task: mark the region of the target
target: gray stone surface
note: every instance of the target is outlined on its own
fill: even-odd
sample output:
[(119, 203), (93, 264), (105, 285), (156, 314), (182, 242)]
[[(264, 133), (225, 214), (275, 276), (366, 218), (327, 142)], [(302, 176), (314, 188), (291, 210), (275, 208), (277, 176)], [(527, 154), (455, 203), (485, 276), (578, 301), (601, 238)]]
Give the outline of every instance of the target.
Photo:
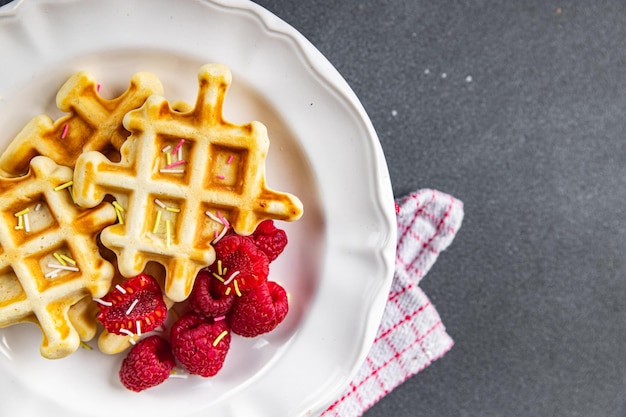
[(423, 284), (456, 343), (451, 352), (397, 389), (367, 412), (365, 417), (464, 416), (626, 416), (626, 310), (623, 303), (626, 292), (626, 116), (626, 3), (619, 1), (571, 2), (543, 1), (505, 2), (473, 1), (429, 2), (421, 0), (357, 1), (316, 0), (298, 3), (284, 0), (257, 1), (295, 27), (325, 54), (352, 86), (370, 115), (385, 150), (396, 197), (418, 188), (433, 187), (464, 200), (466, 215), (463, 227), (449, 250), (443, 253)]
[(375, 0), (260, 0), (256, 1), (298, 29), (336, 66), (362, 101), (377, 130), (388, 161), (395, 195), (399, 197), (417, 188), (435, 188), (465, 201), (465, 222), (451, 248), (442, 255), (422, 284), (436, 306), (456, 344), (452, 351), (415, 377), (408, 380), (367, 412), (365, 417), (466, 416), (500, 416), (611, 417), (626, 416), (626, 307), (626, 209), (626, 3), (619, 0), (585, 2), (532, 0), (520, 2), (473, 1)]

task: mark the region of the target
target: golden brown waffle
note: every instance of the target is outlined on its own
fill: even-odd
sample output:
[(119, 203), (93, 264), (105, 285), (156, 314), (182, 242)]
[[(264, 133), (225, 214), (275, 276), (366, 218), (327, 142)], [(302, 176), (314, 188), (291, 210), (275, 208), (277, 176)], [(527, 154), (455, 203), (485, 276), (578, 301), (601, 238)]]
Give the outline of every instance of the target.
[(111, 204), (105, 203), (89, 210), (80, 208), (74, 204), (71, 194), (72, 169), (58, 165), (47, 157), (39, 156), (31, 160), (31, 169), (27, 175), (15, 178), (0, 178), (0, 328), (23, 322), (33, 322), (38, 324), (43, 334), (43, 339), (40, 349), (42, 356), (52, 359), (67, 356), (78, 348), (81, 339), (85, 340), (94, 336), (95, 328), (92, 319), (88, 319), (88, 306), (84, 297), (101, 297), (108, 291), (114, 271), (112, 265), (104, 260), (99, 254), (96, 237), (102, 228), (115, 222), (116, 218), (115, 210)]
[(123, 125), (132, 133), (121, 149), (121, 160), (114, 163), (98, 152), (85, 152), (77, 161), (74, 180), (76, 202), (85, 207), (92, 207), (100, 203), (108, 193), (115, 197), (121, 221), (102, 232), (102, 243), (116, 253), (121, 274), (130, 277), (140, 274), (149, 261), (158, 262), (166, 268), (165, 294), (174, 301), (182, 301), (190, 294), (197, 271), (213, 262), (215, 255), (211, 243), (221, 233), (231, 227), (239, 234), (250, 234), (262, 220), (271, 219), (290, 221), (298, 219), (302, 214), (302, 204), (294, 195), (270, 190), (265, 183), (265, 164), (269, 143), (266, 127), (257, 121), (239, 126), (223, 120), (222, 111), (225, 94), (231, 82), (231, 74), (227, 66), (210, 64), (200, 68), (197, 100), (194, 108), (186, 112), (173, 110), (164, 97), (152, 95), (141, 108), (127, 113)]
[(98, 322), (96, 318), (98, 311), (97, 303), (93, 302), (91, 295), (87, 295), (69, 308), (68, 315), (70, 322), (77, 332), (81, 341), (91, 341), (95, 336), (98, 329)]
[(45, 115), (36, 116), (22, 129), (0, 157), (0, 169), (10, 176), (21, 175), (27, 171), (29, 162), (34, 156), (40, 155), (47, 156), (60, 165), (73, 167), (77, 158), (82, 152), (92, 150), (112, 154), (117, 152), (129, 134), (122, 125), (123, 116), (129, 111), (140, 107), (151, 94), (162, 94), (162, 85), (155, 75), (145, 72), (137, 73), (132, 76), (128, 89), (116, 99), (105, 99), (99, 95), (99, 85), (91, 73), (84, 71), (74, 74), (61, 88), (56, 97), (57, 107), (68, 114), (55, 121)]

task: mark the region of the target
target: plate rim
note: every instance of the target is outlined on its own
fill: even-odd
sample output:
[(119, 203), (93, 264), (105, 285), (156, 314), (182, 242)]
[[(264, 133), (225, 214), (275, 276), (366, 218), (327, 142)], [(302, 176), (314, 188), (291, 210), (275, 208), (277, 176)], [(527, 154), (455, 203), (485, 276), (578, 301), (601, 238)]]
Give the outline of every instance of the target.
[[(373, 177), (378, 193), (372, 198), (376, 204), (381, 218), (385, 223), (388, 233), (387, 240), (379, 252), (385, 276), (381, 277), (380, 290), (372, 301), (362, 345), (351, 369), (327, 396), (316, 401), (311, 400), (309, 411), (303, 411), (302, 416), (311, 411), (319, 413), (340, 395), (357, 371), (374, 339), (377, 327), (380, 322), (394, 271), (396, 233), (395, 214), (393, 210), (393, 195), (389, 173), (380, 142), (372, 124), (357, 96), (345, 80), (322, 53), (296, 29), (270, 11), (255, 3), (245, 0), (188, 0), (203, 3), (210, 3), (226, 9), (243, 11), (252, 15), (260, 21), (268, 31), (285, 37), (293, 41), (296, 49), (308, 63), (318, 79), (334, 90), (355, 113), (368, 133), (367, 142), (373, 153), (374, 172)], [(15, 0), (0, 8), (0, 27), (3, 19), (12, 16), (18, 18), (24, 4), (32, 3), (45, 4), (54, 2), (51, 0)], [(80, 2), (87, 2), (91, 0), (70, 0), (65, 3)]]

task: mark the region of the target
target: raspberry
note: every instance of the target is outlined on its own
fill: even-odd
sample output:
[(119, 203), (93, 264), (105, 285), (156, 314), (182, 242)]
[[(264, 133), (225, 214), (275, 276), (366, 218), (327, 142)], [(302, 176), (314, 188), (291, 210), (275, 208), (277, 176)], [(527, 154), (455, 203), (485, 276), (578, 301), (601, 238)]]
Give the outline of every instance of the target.
[(288, 299), (287, 294), (283, 287), (272, 281), (271, 280), (246, 292), (236, 299), (233, 307), (229, 313), (228, 318), (232, 332), (245, 337), (254, 337), (272, 330), (283, 321), (288, 311)]
[(127, 280), (112, 290), (100, 300), (104, 303), (99, 304), (99, 311), (97, 318), (109, 332), (114, 334), (145, 333), (153, 330), (164, 322), (167, 314), (167, 308), (163, 298), (160, 286), (154, 278), (146, 274), (141, 274)]
[(170, 338), (174, 355), (182, 365), (189, 373), (207, 377), (217, 374), (222, 367), (230, 346), (231, 335), (225, 320), (215, 321), (202, 316), (194, 312), (188, 312), (177, 320), (171, 327)]
[(192, 310), (200, 314), (210, 317), (217, 317), (226, 314), (233, 305), (235, 294), (225, 295), (221, 294), (216, 288), (218, 285), (221, 286), (221, 282), (214, 278), (209, 270), (205, 268), (200, 271), (196, 277), (193, 289), (188, 299), (189, 305)]
[(160, 384), (166, 380), (169, 376), (171, 371), (175, 365), (175, 359), (171, 351), (170, 345), (168, 341), (156, 335), (153, 335), (139, 341), (130, 351), (122, 363), (119, 373), (120, 382), (128, 389), (137, 392), (147, 389)]
[(250, 237), (235, 235), (228, 235), (215, 244), (216, 260), (208, 269), (214, 277), (223, 284), (215, 287), (220, 294), (228, 295), (234, 293), (238, 295), (243, 291), (250, 289), (266, 281), (269, 271), (269, 261), (265, 253), (258, 249)]
[(265, 220), (258, 225), (255, 231), (251, 236), (252, 240), (255, 242), (256, 246), (266, 254), (270, 263), (276, 259), (283, 251), (288, 242), (286, 234), (284, 230), (275, 227), (273, 220)]

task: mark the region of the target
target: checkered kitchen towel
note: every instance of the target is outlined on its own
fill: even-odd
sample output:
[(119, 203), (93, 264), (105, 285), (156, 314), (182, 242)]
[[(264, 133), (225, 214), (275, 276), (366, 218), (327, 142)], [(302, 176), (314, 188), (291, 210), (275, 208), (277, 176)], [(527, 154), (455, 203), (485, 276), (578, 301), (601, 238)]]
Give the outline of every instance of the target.
[(421, 371), (431, 363), (445, 354), (453, 346), (453, 341), (447, 333), (436, 310), (418, 284), (434, 263), (440, 253), (450, 245), (461, 225), (464, 213), (462, 202), (441, 192), (425, 189), (411, 194), (397, 201), (398, 240), (397, 245), (396, 268), (388, 300), (378, 332), (368, 356), (353, 380), (340, 398), (323, 413), (323, 417), (358, 417), (379, 400), (407, 379)]

